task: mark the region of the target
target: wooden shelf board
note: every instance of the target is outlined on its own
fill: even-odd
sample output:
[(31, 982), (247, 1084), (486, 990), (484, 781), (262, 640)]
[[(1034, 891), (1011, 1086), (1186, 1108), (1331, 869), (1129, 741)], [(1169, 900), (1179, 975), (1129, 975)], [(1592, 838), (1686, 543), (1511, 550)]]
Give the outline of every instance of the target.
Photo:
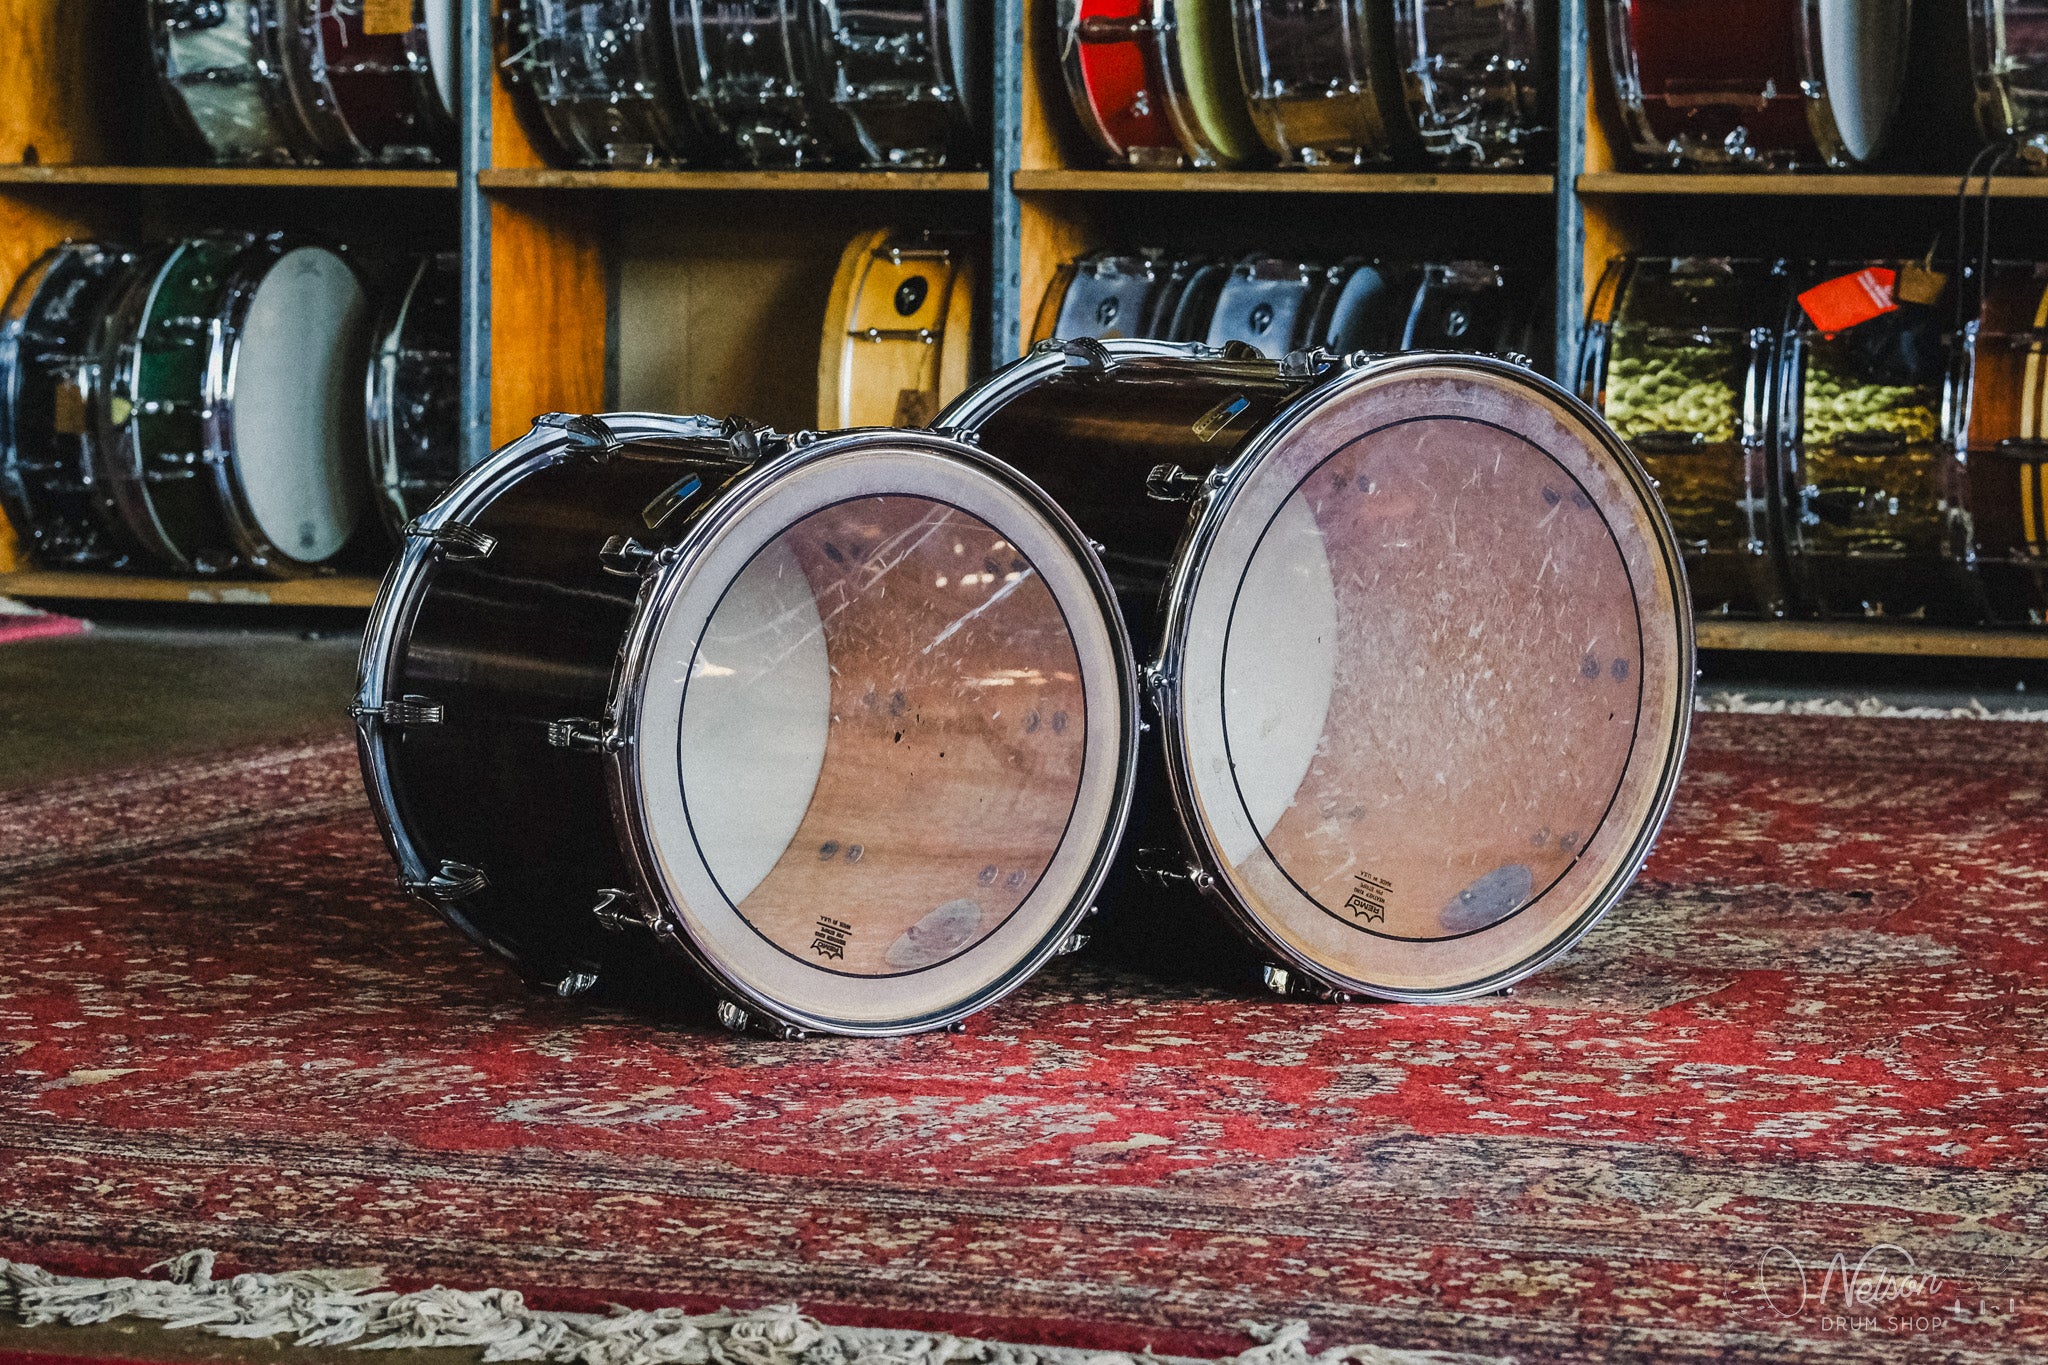
[(984, 171), (617, 171), (504, 168), (479, 171), (479, 185), (489, 190), (682, 190), (743, 191), (987, 191), (991, 180)]
[(1013, 173), (1012, 184), (1015, 191), (1293, 193), (1551, 195), (1556, 185), (1549, 174), (1474, 173), (1158, 171), (1107, 169), (1099, 170), (1020, 170)]
[[(1576, 186), (1581, 194), (1651, 195), (1878, 197), (1955, 197), (1964, 179), (1958, 175), (1788, 174), (1699, 174), (1680, 172), (1605, 172), (1580, 175)], [(2048, 198), (2048, 177), (1999, 176), (1992, 181), (1993, 198)], [(1977, 194), (1981, 180), (1970, 179), (1970, 194)]]
[(1734, 621), (1717, 619), (1696, 624), (1696, 643), (1701, 650), (2002, 659), (2048, 659), (2048, 633), (1915, 626), (1909, 623)]
[(374, 604), (380, 581), (369, 577), (331, 576), (276, 581), (196, 580), (109, 573), (34, 570), (0, 574), (0, 595), (14, 598), (115, 601), (182, 602), (216, 605), (366, 608)]
[(411, 188), (455, 189), (459, 181), (455, 170), (431, 169), (248, 167), (86, 166), (0, 165), (0, 185), (98, 185), (152, 187)]

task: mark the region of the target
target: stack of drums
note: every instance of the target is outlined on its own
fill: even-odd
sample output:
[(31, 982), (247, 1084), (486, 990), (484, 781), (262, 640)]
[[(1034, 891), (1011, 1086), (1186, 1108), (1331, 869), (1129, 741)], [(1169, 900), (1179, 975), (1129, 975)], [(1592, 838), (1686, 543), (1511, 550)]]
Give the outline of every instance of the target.
[(1082, 129), (1109, 162), (1140, 167), (1246, 167), (1273, 163), (1301, 169), (1339, 169), (1413, 160), (1448, 168), (1508, 169), (1541, 165), (1552, 148), (1551, 85), (1556, 40), (1554, 7), (1533, 0), (1341, 0), (1308, 6), (1295, 0), (1060, 0), (1059, 27), (1064, 79)]
[(1698, 610), (1733, 616), (1887, 617), (1949, 623), (2043, 624), (2042, 538), (2048, 519), (2040, 503), (2046, 271), (2032, 264), (1998, 263), (1980, 292), (1973, 277), (1960, 284), (1982, 303), (1973, 325), (1954, 331), (1951, 296), (1932, 304), (1907, 303), (1837, 335), (1822, 334), (1794, 299), (1804, 288), (1863, 268), (1863, 264), (1640, 257), (1615, 262), (1598, 288), (1582, 369), (1583, 389), (1654, 474), (1684, 550)]
[(1231, 260), (1160, 252), (1104, 250), (1063, 265), (1041, 303), (1034, 329), (1035, 339), (1136, 338), (1250, 347), (1274, 360), (1294, 350), (1322, 349), (1333, 354), (1421, 349), (1525, 354), (1530, 348), (1536, 311), (1500, 266), (1489, 262), (1396, 263), (1350, 256), (1333, 265), (1261, 253)]
[(984, 0), (870, 0), (855, 6), (832, 0), (749, 0), (741, 5), (703, 0), (507, 0), (500, 12), (500, 60), (527, 128), (552, 162), (573, 166), (636, 168), (725, 163), (744, 167), (787, 168), (826, 165), (914, 169), (973, 163), (977, 141), (986, 142), (991, 16)]
[(448, 257), (420, 262), (407, 276), (379, 334), (368, 290), (338, 251), (280, 234), (215, 233), (145, 250), (71, 242), (46, 252), (15, 284), (0, 329), (0, 502), (35, 560), (52, 567), (129, 568), (198, 575), (242, 573), (284, 577), (331, 571), (371, 512), (371, 445), (388, 520), (396, 527), (427, 504), (455, 473), (453, 369), (455, 267)]
[(457, 122), (457, 8), (452, 0), (147, 0), (147, 15), (156, 67), (171, 108), (192, 141), (221, 163), (428, 164), (453, 160)]

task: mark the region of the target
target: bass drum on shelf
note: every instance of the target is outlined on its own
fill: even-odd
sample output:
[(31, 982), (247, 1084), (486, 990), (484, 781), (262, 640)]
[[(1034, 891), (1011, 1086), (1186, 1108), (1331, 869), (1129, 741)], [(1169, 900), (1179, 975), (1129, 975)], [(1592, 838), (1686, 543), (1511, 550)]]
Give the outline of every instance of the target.
[(456, 0), (272, 0), (281, 7), (282, 69), (301, 120), (312, 134), (323, 160), (421, 166), (454, 159)]
[(193, 139), (206, 147), (214, 160), (224, 163), (286, 163), (317, 158), (318, 148), (298, 116), (280, 69), (277, 0), (146, 0), (155, 67), (172, 111)]
[(827, 308), (819, 364), (819, 424), (824, 427), (889, 426), (924, 427), (941, 406), (965, 388), (972, 351), (973, 271), (963, 244), (957, 239), (883, 229), (857, 236), (843, 252)]
[[(1786, 556), (1796, 593), (1813, 613), (1825, 618), (1892, 617), (1965, 624), (1981, 621), (1986, 614), (1979, 585), (1968, 569), (1970, 522), (1967, 479), (1945, 419), (1953, 400), (1950, 385), (1955, 344), (1946, 295), (1939, 306), (1908, 304), (1832, 336), (1820, 333), (1796, 302), (1787, 312), (1779, 358), (1777, 430), (1787, 492)], [(1864, 262), (1806, 266), (1804, 287), (1856, 272)], [(1877, 266), (1887, 289), (1899, 262)]]
[(817, 164), (825, 156), (806, 90), (804, 0), (668, 0), (678, 44), (683, 89), (703, 126), (712, 130), (738, 163), (759, 168), (793, 168)]
[(123, 527), (104, 518), (89, 483), (91, 430), (87, 410), (98, 376), (90, 340), (100, 312), (136, 271), (137, 255), (123, 247), (69, 241), (42, 254), (16, 282), (0, 318), (0, 506), (35, 562), (48, 567), (115, 568), (127, 566), (135, 551)]
[[(1617, 900), (1647, 853), (1674, 791), (1692, 706), (1692, 631), (1677, 548), (1643, 469), (1593, 414), (1553, 384), (1512, 363), (1477, 356), (1222, 358), (1209, 348), (1085, 339), (1041, 348), (961, 398), (939, 421), (1040, 480), (1103, 550), (1140, 651), (1170, 798), (1139, 838), (1138, 868), (1160, 884), (1203, 892), (1250, 942), (1269, 988), (1414, 1001), (1453, 1000), (1498, 990), (1561, 955)], [(1192, 938), (1188, 921), (1134, 931), (1144, 950), (1160, 954)]]
[(991, 125), (984, 73), (991, 69), (993, 17), (988, 0), (807, 0), (809, 20), (810, 87), (825, 133), (843, 159), (857, 165), (895, 169), (929, 169), (976, 162), (976, 137), (985, 142)]
[(546, 990), (668, 1005), (690, 997), (693, 964), (730, 1028), (884, 1036), (946, 1027), (1012, 991), (1055, 954), (1076, 948), (1130, 808), (1137, 727), (1134, 667), (1102, 566), (1066, 516), (1032, 485), (976, 449), (923, 432), (867, 431), (796, 439), (709, 419), (617, 414), (548, 418), (470, 473), (413, 525), (366, 630), (356, 715), (366, 785), (404, 882), (452, 923)]
[(1408, 110), (1424, 151), (1437, 163), (1456, 168), (1514, 169), (1547, 165), (1553, 149), (1553, 71), (1557, 40), (1555, 6), (1536, 0), (1394, 0), (1395, 29)]
[(1970, 39), (1978, 124), (1986, 139), (2044, 139), (2041, 150), (2048, 151), (2048, 0), (1968, 0)]
[(367, 356), (368, 299), (351, 266), (334, 252), (282, 238), (222, 234), (182, 241), (150, 271), (138, 273), (104, 316), (97, 339), (102, 377), (93, 406), (92, 485), (104, 511), (118, 518), (150, 559), (179, 572), (207, 574), (242, 569), (280, 578), (321, 571), (346, 547), (365, 511), (361, 387)]
[(1340, 169), (1389, 161), (1403, 146), (1405, 120), (1388, 11), (1372, 0), (1231, 0), (1238, 57), (1253, 123), (1268, 148), (1286, 166), (1311, 169)]
[(1610, 75), (1628, 140), (1638, 155), (1653, 163), (1729, 168), (1849, 167), (1868, 163), (1882, 151), (1904, 87), (1912, 0), (1727, 0), (1707, 5), (1685, 0), (1604, 0)]
[(1154, 34), (1149, 0), (1059, 0), (1059, 36), (1063, 77), (1081, 128), (1111, 162), (1157, 169), (1181, 166), (1184, 156), (1169, 113), (1172, 103)]
[(1608, 266), (1596, 292), (1581, 360), (1581, 392), (1630, 446), (1655, 479), (1684, 554), (1696, 613), (1766, 619), (1782, 616), (1792, 607), (1783, 557), (1786, 480), (1774, 461), (1770, 414), (1780, 325), (1792, 296), (1787, 270), (1780, 262), (1719, 258), (1645, 257), (1619, 258)]
[(2008, 626), (2048, 625), (2048, 266), (2029, 262), (1997, 262), (1989, 273), (1976, 328), (1964, 333), (1957, 392), (1968, 399), (1958, 415), (1964, 439), (1972, 563), (1991, 621)]
[(599, 168), (643, 168), (681, 164), (698, 156), (703, 139), (679, 87), (675, 31), (666, 5), (652, 0), (506, 0), (508, 37), (522, 42), (502, 62), (509, 79), (521, 87), (521, 99), (546, 130), (552, 146), (573, 164)]
[(376, 329), (377, 346), (368, 371), (366, 400), (370, 483), (382, 521), (393, 536), (402, 538), (404, 526), (431, 506), (457, 477), (461, 467), (460, 383), (457, 348), (460, 318), (460, 258), (455, 252), (420, 257), (384, 312)]

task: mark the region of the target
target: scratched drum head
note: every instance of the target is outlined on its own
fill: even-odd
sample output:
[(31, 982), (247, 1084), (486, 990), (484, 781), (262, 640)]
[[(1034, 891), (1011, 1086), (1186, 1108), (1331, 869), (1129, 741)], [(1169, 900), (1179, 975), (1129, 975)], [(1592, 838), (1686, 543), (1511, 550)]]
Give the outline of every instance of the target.
[(1129, 653), (1101, 567), (1066, 519), (1023, 479), (949, 441), (873, 433), (827, 440), (764, 468), (711, 513), (652, 592), (629, 645), (624, 693), (631, 734), (616, 788), (649, 894), (681, 945), (735, 1005), (796, 1027), (879, 1033), (940, 1025), (989, 1003), (1053, 955), (1089, 909), (1128, 810), (1135, 738)]
[(1572, 398), (1502, 361), (1414, 356), (1369, 366), (1318, 390), (1253, 443), (1221, 497), (1205, 512), (1169, 625), (1169, 661), (1178, 680), (1167, 735), (1186, 821), (1226, 899), (1279, 964), (1340, 991), (1411, 1000), (1460, 998), (1500, 988), (1564, 951), (1616, 900), (1640, 864), (1669, 804), (1682, 753), (1692, 685), (1691, 627), (1676, 546), (1647, 479), (1618, 439)]

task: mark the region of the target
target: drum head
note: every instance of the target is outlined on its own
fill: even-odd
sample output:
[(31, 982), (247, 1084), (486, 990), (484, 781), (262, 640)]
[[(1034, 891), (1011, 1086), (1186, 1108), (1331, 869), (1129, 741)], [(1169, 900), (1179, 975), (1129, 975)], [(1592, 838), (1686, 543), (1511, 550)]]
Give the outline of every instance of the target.
[(1821, 59), (1829, 109), (1849, 157), (1859, 163), (1871, 159), (1881, 147), (1900, 100), (1905, 77), (1911, 0), (1818, 0)]
[(248, 512), (262, 538), (288, 559), (313, 565), (334, 557), (348, 541), (365, 509), (362, 440), (362, 391), (369, 312), (367, 296), (352, 268), (334, 252), (303, 246), (282, 255), (255, 289), (245, 317), (229, 383), (233, 461)]
[(989, 462), (963, 460), (948, 443), (874, 434), (826, 441), (757, 474), (657, 588), (629, 646), (625, 707), (633, 733), (618, 788), (651, 896), (723, 989), (800, 1027), (887, 1033), (960, 1016), (1005, 990), (1050, 954), (1088, 905), (1125, 818), (1133, 740), (1128, 652), (1108, 589), (1077, 535), (1033, 488)]
[(1498, 988), (1563, 950), (1621, 893), (1667, 809), (1683, 745), (1691, 687), (1690, 625), (1675, 547), (1646, 479), (1617, 440), (1562, 393), (1500, 362), (1413, 358), (1371, 366), (1321, 391), (1261, 439), (1204, 522), (1170, 631), (1181, 679), (1173, 744), (1186, 819), (1249, 926), (1287, 962), (1341, 988), (1398, 999), (1454, 998)]
[(459, 37), (455, 0), (424, 0), (424, 11), (428, 58), (435, 86), (444, 107), (451, 119), (456, 119), (459, 99), (457, 54)]

